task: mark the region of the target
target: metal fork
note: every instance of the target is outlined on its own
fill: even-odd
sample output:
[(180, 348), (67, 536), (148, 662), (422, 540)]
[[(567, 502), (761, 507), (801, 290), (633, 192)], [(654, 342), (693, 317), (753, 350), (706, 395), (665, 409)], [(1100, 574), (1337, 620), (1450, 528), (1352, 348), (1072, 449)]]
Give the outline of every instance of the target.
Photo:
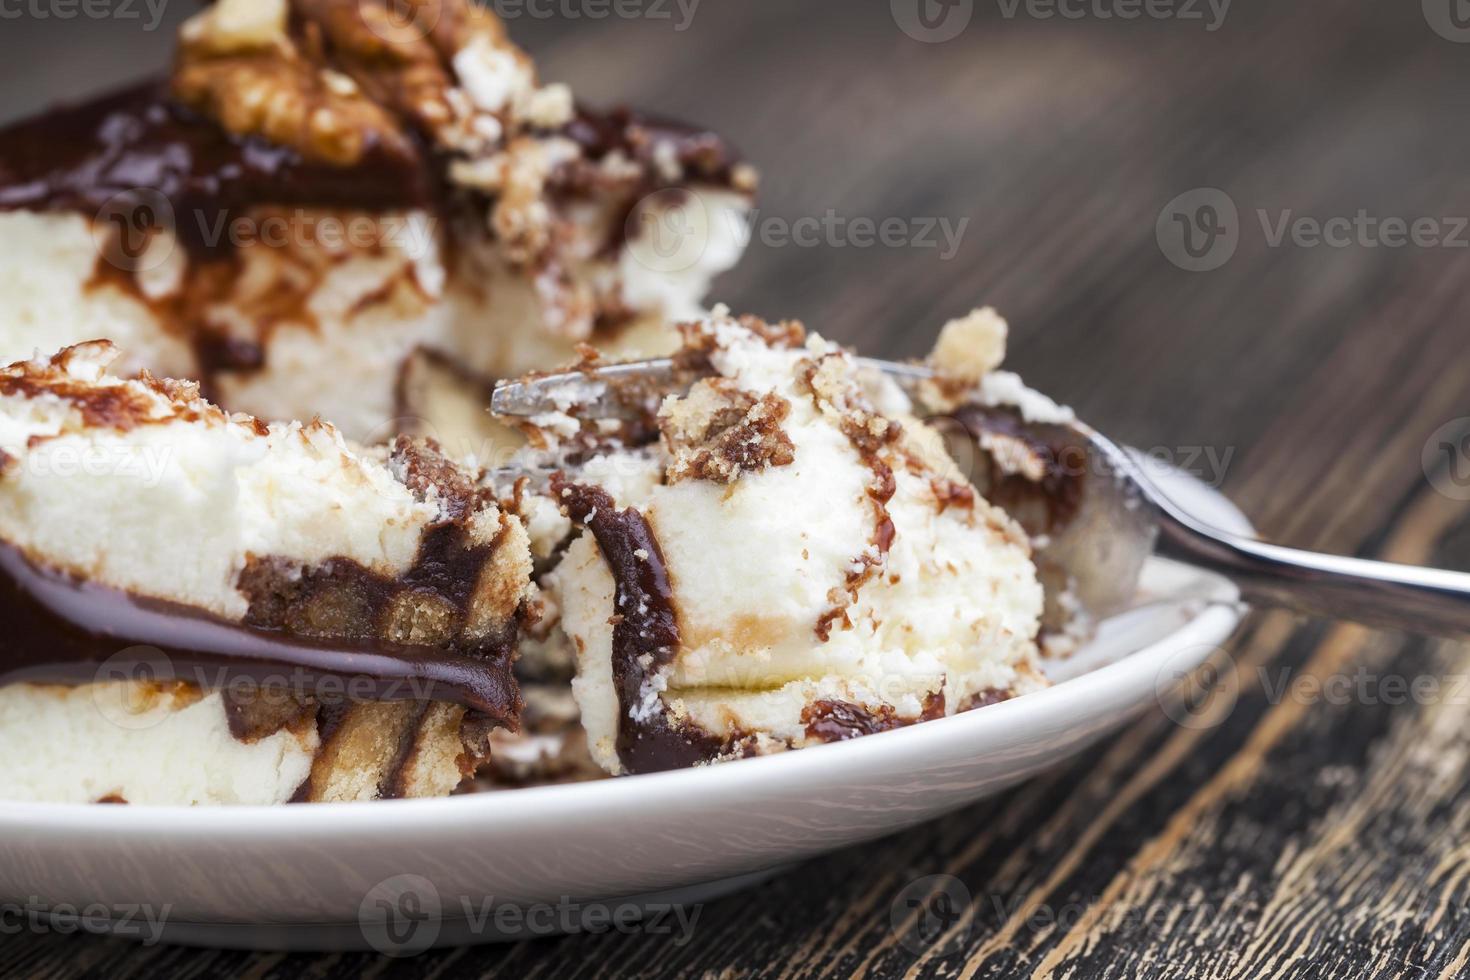
[[(1046, 548), (1046, 558), (1061, 565), (1075, 580), (1077, 596), (1088, 610), (1104, 615), (1125, 606), (1133, 596), (1145, 560), (1154, 553), (1220, 574), (1235, 582), (1246, 601), (1380, 627), (1447, 637), (1470, 637), (1470, 574), (1324, 554), (1286, 547), (1214, 528), (1190, 515), (1159, 490), (1133, 456), (1086, 424), (1076, 421), (1066, 425), (1021, 423), (1042, 444), (1069, 446), (1086, 460), (1084, 502), (1076, 518)], [(618, 397), (619, 385), (636, 382), (639, 389), (676, 393), (694, 378), (669, 359), (654, 359), (503, 383), (493, 391), (492, 412), (508, 416), (531, 416), (555, 410), (557, 397), (573, 385), (604, 383), (600, 394), (577, 407), (586, 417), (616, 417), (630, 410)], [(890, 376), (910, 390), (937, 375), (921, 366), (863, 358), (860, 365)]]

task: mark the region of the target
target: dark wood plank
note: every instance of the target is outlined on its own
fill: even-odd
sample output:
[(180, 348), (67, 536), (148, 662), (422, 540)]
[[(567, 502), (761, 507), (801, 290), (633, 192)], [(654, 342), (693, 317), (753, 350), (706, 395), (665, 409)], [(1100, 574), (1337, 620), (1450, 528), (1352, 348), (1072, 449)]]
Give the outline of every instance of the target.
[[(1225, 488), (1270, 533), (1307, 546), (1470, 568), (1470, 513), (1426, 481), (1420, 451), (1438, 426), (1469, 414), (1470, 248), (1272, 247), (1257, 215), (1418, 217), (1470, 216), (1470, 128), (1465, 127), (1470, 49), (1436, 36), (1415, 3), (1236, 4), (1217, 32), (1186, 21), (1004, 18), (997, 4), (977, 4), (969, 28), (946, 44), (921, 44), (898, 31), (887, 3), (704, 2), (685, 31), (664, 20), (520, 19), (511, 25), (557, 76), (584, 90), (708, 122), (733, 135), (766, 172), (761, 217), (748, 260), (718, 288), (738, 308), (804, 318), (819, 331), (879, 353), (919, 354), (944, 318), (994, 302), (1014, 323), (1013, 366), (1111, 432), (1176, 459), (1209, 448)], [(1343, 702), (1281, 694), (1285, 681), (1470, 676), (1467, 647), (1270, 614), (1257, 615), (1228, 650), (1239, 691), (1213, 725), (1179, 726), (1160, 713), (1011, 793), (900, 836), (814, 861), (750, 892), (704, 908), (693, 942), (678, 947), (664, 937), (581, 936), (430, 954), (406, 962), (141, 948), (83, 937), (8, 937), (0, 946), (0, 972), (19, 975), (484, 976), (544, 977), (679, 976), (1453, 977), (1470, 974), (1470, 743), (1465, 690), (1400, 704), (1354, 692)], [(1221, 269), (1191, 274), (1170, 264), (1154, 235), (1161, 208), (1196, 187), (1221, 187), (1240, 209), (1239, 247)], [(839, 235), (817, 247), (780, 246), (759, 232), (830, 213), (839, 218), (969, 221), (951, 257), (927, 247), (858, 248)], [(951, 874), (971, 899), (943, 942), (915, 948), (890, 928), (890, 908), (913, 880)]]

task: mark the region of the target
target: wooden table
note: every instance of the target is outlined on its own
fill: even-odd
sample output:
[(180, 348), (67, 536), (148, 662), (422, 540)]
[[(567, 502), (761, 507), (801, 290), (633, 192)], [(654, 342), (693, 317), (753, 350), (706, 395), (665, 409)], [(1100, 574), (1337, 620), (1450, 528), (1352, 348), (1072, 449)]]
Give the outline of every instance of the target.
[[(814, 329), (881, 354), (921, 353), (942, 321), (979, 303), (994, 303), (1013, 321), (1013, 366), (1109, 432), (1217, 479), (1268, 534), (1306, 547), (1470, 568), (1470, 460), (1439, 451), (1470, 431), (1470, 125), (1470, 47), (1436, 34), (1418, 4), (1338, 0), (1234, 7), (1216, 31), (1203, 20), (1033, 17), (1036, 6), (980, 3), (957, 38), (930, 44), (905, 35), (882, 0), (727, 0), (699, 5), (685, 31), (672, 19), (519, 19), (511, 25), (557, 76), (588, 92), (704, 120), (732, 135), (765, 170), (764, 204), (749, 258), (717, 291), (742, 309), (805, 318)], [(678, 947), (666, 937), (585, 936), (456, 951), (390, 963), (365, 957), (256, 957), (54, 936), (3, 939), (0, 973), (215, 974), (351, 976), (379, 970), (407, 976), (610, 977), (636, 973), (675, 976), (1448, 977), (1470, 973), (1470, 659), (1464, 646), (1269, 613), (1254, 617), (1232, 645), (1233, 681), (1182, 725), (1154, 712), (1111, 741), (1002, 797), (872, 845), (831, 855), (703, 910), (693, 941)], [(913, 880), (952, 875), (970, 900), (938, 944), (915, 943), (890, 929), (890, 908)], [(1238, 210), (1233, 232), (1204, 250), (1198, 194), (1173, 209), (1194, 222), (1199, 260), (1186, 259), (1167, 203), (1194, 188), (1220, 188)], [(865, 247), (829, 219), (817, 245), (780, 244), (782, 227), (831, 218), (901, 219), (908, 245)], [(1357, 218), (1435, 219), (1398, 247), (1393, 224), (1353, 226), (1333, 244), (1316, 244), (1302, 219)], [(924, 224), (969, 220), (955, 253), (919, 242)], [(1219, 267), (1186, 272), (1170, 259)]]

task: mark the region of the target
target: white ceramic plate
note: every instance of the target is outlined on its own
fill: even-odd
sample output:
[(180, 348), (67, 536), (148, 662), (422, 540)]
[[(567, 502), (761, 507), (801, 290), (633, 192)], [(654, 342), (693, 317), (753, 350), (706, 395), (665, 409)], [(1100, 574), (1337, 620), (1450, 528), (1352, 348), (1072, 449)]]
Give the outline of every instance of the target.
[[(445, 799), (278, 807), (189, 808), (0, 803), (0, 901), (41, 909), (56, 922), (152, 939), (210, 945), (308, 949), (374, 948), (412, 953), (425, 947), (608, 926), (606, 916), (658, 911), (668, 903), (699, 903), (824, 852), (895, 832), (998, 792), (1068, 757), (1148, 708), (1228, 638), (1243, 615), (1235, 588), (1219, 578), (1156, 559), (1145, 572), (1138, 608), (1104, 623), (1096, 642), (1056, 667), (1050, 689), (966, 714), (834, 745), (687, 771)], [(1249, 523), (1224, 497), (1181, 474), (1156, 474), (1169, 493), (1201, 518), (1226, 529), (1249, 532)], [(678, 930), (678, 920), (669, 914), (662, 925)]]

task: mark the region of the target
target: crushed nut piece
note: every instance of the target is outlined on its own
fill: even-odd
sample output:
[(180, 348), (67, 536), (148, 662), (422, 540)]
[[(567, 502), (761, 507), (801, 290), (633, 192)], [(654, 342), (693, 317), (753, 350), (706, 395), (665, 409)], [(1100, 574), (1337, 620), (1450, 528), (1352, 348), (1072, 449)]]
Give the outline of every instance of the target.
[(738, 388), (730, 379), (718, 378), (698, 382), (684, 399), (669, 399), (660, 410), (659, 425), (673, 459), (667, 474), (672, 484), (688, 479), (701, 479), (726, 484), (733, 482), (744, 472), (793, 463), (796, 449), (781, 425), (792, 410), (789, 401), (771, 392), (759, 398)]

